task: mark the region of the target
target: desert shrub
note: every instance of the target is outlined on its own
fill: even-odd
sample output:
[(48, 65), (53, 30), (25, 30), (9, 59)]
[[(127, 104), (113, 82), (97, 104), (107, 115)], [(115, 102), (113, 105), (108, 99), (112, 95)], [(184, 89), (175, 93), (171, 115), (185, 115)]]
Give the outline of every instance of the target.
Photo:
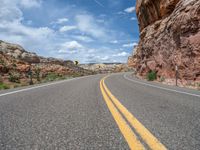
[(40, 78), (41, 69), (40, 68), (36, 68), (35, 73), (37, 81), (41, 81)]
[(160, 82), (164, 82), (165, 81), (165, 77), (162, 76), (160, 79)]
[(63, 76), (59, 76), (58, 74), (53, 73), (49, 73), (45, 78), (46, 81), (53, 81), (62, 77)]
[(147, 79), (148, 81), (152, 81), (156, 80), (157, 76), (156, 72), (154, 71), (150, 71), (147, 75)]
[(9, 73), (9, 78), (8, 78), (10, 82), (20, 83), (20, 75), (18, 73), (12, 72), (13, 73)]
[(3, 83), (0, 83), (0, 90), (7, 89), (11, 88), (7, 85)]

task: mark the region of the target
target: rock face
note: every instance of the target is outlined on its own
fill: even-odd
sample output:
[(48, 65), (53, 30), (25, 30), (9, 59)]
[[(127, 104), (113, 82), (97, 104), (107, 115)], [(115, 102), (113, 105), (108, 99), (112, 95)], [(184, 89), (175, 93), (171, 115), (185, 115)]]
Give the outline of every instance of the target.
[(28, 52), (23, 48), (19, 45), (8, 43), (1, 41), (0, 42), (0, 51), (1, 51), (7, 55), (14, 57), (16, 59), (17, 59), (30, 63), (40, 63), (40, 59), (39, 56), (38, 56), (34, 53)]
[(175, 78), (175, 67), (177, 64), (179, 71), (179, 79), (186, 81), (200, 81), (200, 1), (198, 0), (137, 0), (136, 12), (138, 17), (140, 29), (140, 41), (137, 47), (133, 56), (129, 58), (128, 62), (130, 66), (135, 67), (139, 75), (144, 76), (151, 70), (156, 71), (159, 78)]
[(81, 75), (79, 76), (93, 74), (94, 72), (87, 70), (75, 65), (71, 60), (66, 61), (54, 58), (47, 58), (39, 56), (37, 54), (29, 52), (25, 50), (20, 46), (15, 44), (7, 43), (3, 41), (0, 41), (0, 77), (4, 79), (5, 80), (7, 80), (11, 73), (17, 73), (22, 80), (26, 78), (30, 67), (32, 71), (34, 76), (39, 68), (40, 72), (40, 73), (42, 77), (44, 77), (51, 73), (53, 73), (61, 76), (68, 75)]

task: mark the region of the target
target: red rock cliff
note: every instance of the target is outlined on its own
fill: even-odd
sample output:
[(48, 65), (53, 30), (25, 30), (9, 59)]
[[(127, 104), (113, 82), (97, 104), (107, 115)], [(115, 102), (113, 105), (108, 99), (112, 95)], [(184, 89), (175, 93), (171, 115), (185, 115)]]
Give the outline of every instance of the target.
[(158, 77), (170, 78), (174, 78), (175, 74), (175, 65), (178, 65), (179, 71), (179, 75), (180, 79), (185, 80), (200, 81), (200, 0), (137, 0), (136, 12), (138, 17), (139, 24), (140, 30), (140, 41), (138, 46), (133, 56), (129, 58), (129, 65), (135, 67), (138, 74), (144, 76), (151, 70), (153, 70), (157, 72)]

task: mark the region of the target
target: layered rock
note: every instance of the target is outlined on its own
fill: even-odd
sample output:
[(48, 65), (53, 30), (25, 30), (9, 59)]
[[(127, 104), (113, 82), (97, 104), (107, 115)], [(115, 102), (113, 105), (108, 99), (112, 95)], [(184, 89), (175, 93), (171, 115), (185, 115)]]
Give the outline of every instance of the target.
[(125, 72), (132, 71), (132, 68), (128, 67), (128, 65), (127, 64), (115, 63), (108, 63), (106, 64), (89, 64), (79, 65), (83, 68), (89, 70), (91, 70), (97, 73), (110, 73)]
[(175, 78), (175, 67), (177, 64), (179, 71), (179, 79), (187, 81), (200, 81), (200, 1), (198, 0), (137, 0), (136, 12), (138, 17), (140, 29), (140, 41), (138, 46), (133, 56), (129, 58), (129, 65), (136, 68), (139, 75), (144, 76), (151, 70), (153, 70), (157, 72), (158, 77), (169, 78)]
[(40, 63), (40, 57), (36, 55), (36, 53), (27, 52), (24, 48), (19, 45), (15, 44), (8, 43), (6, 42), (0, 41), (0, 51), (1, 51), (7, 55), (14, 57), (16, 59), (17, 59), (30, 63)]
[(66, 61), (60, 59), (52, 58), (47, 58), (39, 56), (35, 53), (27, 52), (24, 48), (19, 45), (9, 43), (2, 41), (0, 41), (0, 77), (3, 77), (4, 80), (8, 79), (9, 75), (14, 72), (15, 73), (19, 74), (20, 79), (23, 79), (28, 78), (27, 75), (30, 69), (30, 67), (34, 75), (38, 69), (40, 70), (40, 74), (44, 77), (50, 73), (54, 73), (61, 76), (66, 75), (75, 75), (73, 74), (80, 75), (84, 75), (93, 74), (93, 72), (79, 67), (74, 64), (73, 61), (68, 60)]

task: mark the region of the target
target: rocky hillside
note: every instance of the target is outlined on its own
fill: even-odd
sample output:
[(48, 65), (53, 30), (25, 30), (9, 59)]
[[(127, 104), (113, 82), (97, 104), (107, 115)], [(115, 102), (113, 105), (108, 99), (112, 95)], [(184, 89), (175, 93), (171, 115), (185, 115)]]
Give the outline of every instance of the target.
[(72, 61), (66, 61), (58, 59), (52, 58), (47, 58), (41, 57), (34, 53), (31, 53), (27, 51), (19, 45), (8, 43), (1, 41), (0, 42), (0, 83), (4, 82), (8, 83), (13, 82), (25, 84), (29, 83), (28, 82), (30, 77), (29, 75), (30, 71), (32, 72), (33, 82), (37, 82), (43, 79), (47, 79), (52, 78), (70, 76), (80, 76), (87, 75), (95, 73), (94, 72), (87, 70), (75, 65)]
[(191, 81), (198, 82), (200, 81), (200, 1), (198, 0), (137, 0), (136, 11), (139, 23), (140, 31), (140, 41), (138, 46), (135, 50), (134, 56), (129, 57), (129, 65), (136, 68), (138, 75), (142, 76), (146, 76), (147, 73), (152, 70), (157, 72), (158, 78), (171, 79), (175, 77), (175, 66), (178, 66), (179, 77), (181, 81), (186, 83)]
[(85, 69), (90, 70), (91, 70), (97, 73), (110, 73), (125, 72), (132, 71), (132, 69), (130, 66), (129, 68), (127, 64), (113, 63), (108, 64), (108, 63), (106, 64), (87, 64), (81, 65), (79, 66)]

